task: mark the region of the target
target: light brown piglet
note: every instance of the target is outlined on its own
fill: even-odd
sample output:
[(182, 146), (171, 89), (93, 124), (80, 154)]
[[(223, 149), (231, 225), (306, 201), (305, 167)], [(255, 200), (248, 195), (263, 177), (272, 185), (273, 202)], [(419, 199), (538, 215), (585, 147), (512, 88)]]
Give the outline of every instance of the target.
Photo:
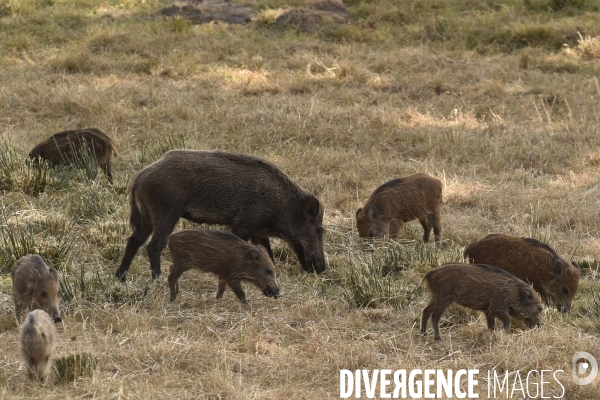
[(39, 379), (43, 382), (47, 379), (51, 367), (56, 331), (53, 321), (45, 311), (37, 309), (29, 313), (21, 327), (20, 336), (20, 347), (22, 355), (28, 368), (30, 377)]
[(25, 310), (41, 309), (45, 311), (52, 317), (55, 322), (61, 322), (58, 293), (59, 289), (59, 280), (57, 271), (53, 268), (49, 268), (41, 257), (37, 254), (31, 255), (31, 254), (22, 257), (14, 264), (11, 273), (13, 285), (13, 297), (15, 304), (15, 313), (18, 319)]
[(426, 283), (431, 294), (431, 300), (427, 307), (423, 310), (421, 322), (421, 332), (425, 334), (428, 319), (431, 315), (435, 339), (440, 340), (439, 322), (443, 313), (451, 303), (455, 302), (463, 306), (485, 312), (489, 330), (493, 330), (495, 326), (495, 318), (501, 319), (505, 330), (509, 330), (511, 323), (511, 316), (523, 320), (530, 327), (539, 326), (542, 309), (542, 304), (540, 298), (529, 285), (504, 270), (489, 265), (481, 264), (447, 263), (426, 273), (421, 283)]
[(34, 147), (28, 156), (32, 159), (40, 158), (46, 160), (55, 165), (66, 164), (77, 164), (79, 159), (81, 161), (85, 151), (90, 151), (92, 156), (96, 159), (98, 165), (104, 172), (109, 182), (112, 183), (113, 179), (111, 168), (111, 162), (112, 156), (117, 156), (116, 148), (112, 139), (98, 128), (88, 128), (86, 129), (69, 130), (57, 133)]
[(245, 293), (240, 283), (242, 281), (250, 281), (262, 291), (265, 296), (279, 298), (280, 290), (276, 281), (274, 266), (265, 247), (244, 241), (230, 232), (195, 228), (176, 232), (170, 236), (168, 244), (173, 262), (168, 279), (171, 295), (170, 300), (175, 301), (179, 288), (178, 280), (182, 273), (189, 269), (194, 268), (217, 275), (219, 279), (217, 298), (222, 298), (226, 285), (230, 286), (240, 301), (246, 303)]
[(518, 237), (501, 234), (491, 234), (467, 247), (464, 252), (464, 256), (471, 262), (488, 264), (502, 269), (531, 284), (544, 300), (548, 304), (555, 302), (557, 309), (562, 312), (567, 312), (571, 310), (574, 298), (578, 290), (580, 275), (578, 264), (566, 260), (547, 245), (535, 239)]
[(424, 229), (423, 240), (427, 244), (432, 228), (434, 232), (436, 242), (440, 243), (441, 233), (442, 182), (438, 179), (423, 173), (418, 173), (413, 175), (391, 180), (378, 187), (371, 195), (363, 207), (358, 209), (356, 213), (356, 225), (360, 237), (368, 237), (383, 238), (388, 237), (395, 238), (397, 234), (403, 227), (404, 223), (415, 219), (419, 220)]

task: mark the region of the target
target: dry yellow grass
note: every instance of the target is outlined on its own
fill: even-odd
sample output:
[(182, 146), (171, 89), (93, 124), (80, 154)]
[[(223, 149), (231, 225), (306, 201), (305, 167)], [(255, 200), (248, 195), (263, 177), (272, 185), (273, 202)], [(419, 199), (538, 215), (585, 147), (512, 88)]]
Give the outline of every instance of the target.
[[(575, 32), (584, 28), (583, 38), (597, 38), (598, 9), (590, 2), (550, 2), (576, 5), (555, 10), (542, 1), (472, 2), (346, 1), (352, 23), (309, 34), (272, 26), (276, 11), (302, 5), (303, 1), (244, 1), (258, 10), (255, 22), (241, 27), (222, 24), (193, 25), (184, 20), (155, 18), (153, 12), (170, 4), (153, 0), (120, 2), (41, 0), (0, 1), (0, 138), (1, 238), (15, 237), (56, 264), (73, 297), (62, 301), (63, 324), (58, 326), (58, 357), (89, 352), (100, 360), (93, 375), (73, 382), (44, 385), (28, 380), (18, 350), (18, 325), (14, 317), (9, 274), (11, 246), (0, 240), (0, 343), (0, 398), (180, 399), (339, 398), (339, 369), (479, 369), (482, 389), (487, 371), (566, 370), (561, 379), (569, 399), (599, 399), (598, 382), (577, 388), (570, 379), (571, 357), (578, 350), (600, 356), (599, 264), (600, 254), (600, 124), (598, 62)], [(196, 272), (184, 274), (177, 303), (169, 304), (165, 276), (153, 283), (144, 251), (134, 261), (125, 286), (112, 278), (129, 235), (127, 186), (134, 173), (169, 149), (181, 147), (251, 153), (272, 161), (302, 186), (312, 191), (325, 205), (327, 271), (320, 277), (304, 274), (291, 250), (275, 240), (276, 267), (284, 298), (275, 301), (248, 287), (251, 311), (246, 310), (229, 291), (222, 300), (214, 299), (216, 279)], [(537, 237), (568, 257), (584, 263), (580, 291), (568, 316), (546, 308), (543, 329), (488, 332), (481, 315), (453, 305), (442, 318), (442, 343), (418, 333), (420, 314), (429, 296), (417, 288), (424, 271), (448, 261), (458, 261), (466, 244), (494, 232)], [(354, 226), (354, 212), (375, 188), (388, 179), (423, 171), (444, 180), (442, 249), (420, 245), (421, 225), (408, 223), (398, 243), (360, 242)], [(109, 186), (101, 173), (91, 180), (84, 171), (49, 170), (46, 190), (24, 160), (34, 144), (61, 130), (94, 126), (113, 136), (120, 154), (113, 164), (114, 186)], [(356, 281), (367, 291), (366, 307), (357, 307)], [(165, 250), (162, 263), (168, 272), (169, 256)], [(550, 395), (560, 395), (560, 388), (553, 385)], [(562, 50), (565, 41), (575, 53)], [(386, 277), (377, 268), (391, 268)]]

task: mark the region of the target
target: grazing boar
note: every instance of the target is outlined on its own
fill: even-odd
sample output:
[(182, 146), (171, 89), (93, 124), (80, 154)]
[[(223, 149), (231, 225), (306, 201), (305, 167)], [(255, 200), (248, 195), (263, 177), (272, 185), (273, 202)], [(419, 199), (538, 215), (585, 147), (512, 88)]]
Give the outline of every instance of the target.
[(264, 247), (247, 242), (229, 232), (209, 230), (196, 228), (182, 230), (171, 235), (168, 244), (173, 262), (168, 279), (171, 294), (170, 301), (175, 301), (179, 288), (178, 280), (182, 273), (191, 268), (197, 268), (205, 272), (209, 272), (217, 275), (219, 279), (217, 298), (222, 298), (226, 285), (230, 286), (239, 300), (246, 304), (245, 293), (239, 281), (243, 280), (251, 282), (261, 290), (265, 296), (279, 298), (280, 291), (276, 281), (273, 263)]
[(517, 237), (501, 234), (491, 234), (486, 237), (469, 245), (464, 252), (464, 257), (474, 263), (483, 263), (495, 266), (504, 270), (531, 284), (548, 305), (552, 299), (560, 312), (569, 312), (578, 289), (580, 276), (580, 270), (576, 263), (567, 261), (547, 245), (534, 239)]
[(323, 232), (323, 207), (316, 197), (290, 180), (286, 175), (271, 163), (249, 155), (223, 152), (212, 152), (188, 150), (173, 150), (164, 154), (161, 158), (138, 173), (134, 178), (130, 189), (131, 223), (133, 234), (129, 237), (121, 263), (115, 275), (123, 281), (138, 248), (153, 234), (147, 248), (153, 278), (161, 274), (160, 255), (167, 242), (168, 237), (180, 217), (199, 223), (228, 225), (236, 236), (264, 246), (273, 260), (268, 237), (278, 237), (290, 244), (305, 271), (321, 273), (325, 270), (325, 259), (322, 240)]
[(421, 334), (426, 332), (428, 318), (432, 317), (434, 339), (440, 340), (439, 322), (443, 313), (451, 303), (455, 302), (463, 306), (485, 312), (488, 328), (493, 331), (495, 325), (495, 318), (501, 319), (505, 331), (510, 328), (512, 316), (524, 321), (528, 327), (540, 326), (540, 315), (542, 311), (542, 304), (540, 298), (526, 283), (502, 269), (483, 264), (447, 263), (426, 273), (421, 283), (426, 283), (431, 294), (431, 300), (427, 307), (423, 310), (421, 322)]
[(429, 240), (430, 233), (433, 227), (436, 242), (440, 243), (441, 224), (442, 182), (438, 179), (423, 173), (419, 173), (412, 175), (392, 180), (378, 187), (371, 195), (364, 206), (356, 211), (356, 224), (360, 237), (395, 238), (397, 234), (403, 227), (404, 223), (415, 219), (419, 220), (424, 229), (423, 240), (426, 244)]
[(49, 268), (38, 254), (22, 256), (14, 265), (12, 269), (11, 274), (13, 285), (13, 296), (15, 304), (15, 313), (18, 319), (24, 310), (42, 309), (52, 317), (55, 322), (61, 322), (58, 294), (59, 286), (59, 280), (57, 271), (53, 268)]
[(84, 157), (86, 151), (90, 151), (105, 174), (109, 182), (112, 184), (113, 179), (111, 171), (111, 156), (117, 156), (116, 148), (112, 139), (102, 131), (96, 128), (87, 128), (89, 129), (69, 130), (57, 133), (45, 141), (35, 146), (29, 154), (30, 159), (35, 159), (40, 158), (56, 165), (65, 164), (75, 164)]
[(54, 339), (56, 335), (56, 329), (49, 315), (43, 310), (36, 309), (28, 314), (21, 328), (20, 335), (20, 347), (22, 355), (28, 368), (30, 377), (40, 379), (43, 383), (47, 378), (50, 371), (54, 347)]

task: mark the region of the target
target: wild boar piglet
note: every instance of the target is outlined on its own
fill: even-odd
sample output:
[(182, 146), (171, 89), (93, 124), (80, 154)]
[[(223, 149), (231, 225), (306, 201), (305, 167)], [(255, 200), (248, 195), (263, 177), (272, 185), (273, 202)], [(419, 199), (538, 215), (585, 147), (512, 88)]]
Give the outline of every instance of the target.
[(485, 312), (488, 328), (493, 331), (496, 317), (502, 321), (504, 330), (508, 330), (511, 325), (511, 316), (523, 320), (528, 327), (540, 326), (540, 315), (543, 309), (540, 298), (529, 285), (504, 270), (489, 265), (481, 264), (447, 263), (426, 273), (421, 283), (426, 283), (431, 294), (431, 300), (427, 307), (423, 310), (421, 322), (421, 332), (426, 333), (428, 319), (431, 315), (435, 339), (440, 340), (439, 322), (443, 313), (451, 303), (455, 302), (463, 306)]
[(569, 312), (572, 307), (574, 298), (578, 290), (580, 275), (579, 266), (574, 262), (568, 261), (547, 245), (535, 239), (518, 237), (501, 234), (490, 234), (484, 238), (469, 245), (464, 252), (464, 257), (471, 262), (487, 264), (500, 268), (531, 284), (548, 306), (553, 301), (560, 312)]
[(41, 309), (45, 311), (52, 317), (55, 322), (61, 322), (58, 293), (59, 289), (59, 279), (57, 271), (53, 268), (49, 268), (41, 257), (36, 254), (30, 254), (20, 258), (12, 267), (11, 276), (13, 284), (13, 297), (15, 305), (15, 313), (18, 319), (25, 310)]
[(358, 209), (356, 213), (356, 225), (360, 237), (388, 238), (387, 237), (395, 238), (406, 222), (418, 219), (424, 229), (423, 240), (427, 244), (432, 228), (438, 244), (441, 239), (441, 215), (442, 193), (442, 182), (438, 179), (423, 173), (418, 173), (413, 175), (391, 180), (380, 186), (373, 192), (363, 207)]
[(217, 275), (219, 279), (217, 298), (222, 298), (226, 285), (230, 286), (240, 301), (246, 303), (245, 293), (241, 285), (241, 281), (249, 281), (261, 290), (265, 296), (279, 298), (280, 294), (273, 263), (264, 247), (247, 242), (229, 232), (195, 228), (182, 230), (171, 235), (169, 239), (169, 248), (173, 262), (168, 279), (171, 294), (170, 301), (175, 301), (179, 288), (178, 278), (187, 270), (194, 268)]

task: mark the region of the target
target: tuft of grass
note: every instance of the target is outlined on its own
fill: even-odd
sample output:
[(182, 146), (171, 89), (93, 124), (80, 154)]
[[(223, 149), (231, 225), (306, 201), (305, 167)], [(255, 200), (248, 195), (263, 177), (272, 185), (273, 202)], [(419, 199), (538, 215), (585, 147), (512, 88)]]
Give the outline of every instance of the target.
[(91, 185), (76, 192), (71, 198), (69, 204), (68, 213), (76, 222), (89, 222), (98, 220), (117, 211), (117, 197), (108, 187), (97, 185)]
[[(132, 282), (128, 281), (122, 283), (114, 279), (113, 274), (106, 274), (100, 270), (97, 265), (92, 271), (87, 268), (88, 264), (80, 263), (78, 268), (72, 268), (63, 272), (60, 282), (59, 293), (64, 301), (82, 300), (97, 303), (106, 303), (118, 306), (137, 303), (147, 298), (151, 293), (151, 281), (143, 277)], [(140, 279), (145, 283), (140, 284)]]
[(141, 155), (139, 161), (142, 167), (159, 159), (165, 153), (171, 150), (178, 149), (186, 149), (186, 139), (184, 132), (176, 135), (169, 134), (163, 139), (158, 140), (151, 148), (145, 142), (141, 150)]
[(92, 377), (99, 363), (99, 361), (97, 357), (90, 353), (80, 353), (76, 354), (73, 354), (55, 359), (53, 365), (53, 369), (57, 383), (64, 383), (73, 382), (82, 377)]
[(28, 254), (39, 254), (45, 261), (49, 265), (60, 271), (70, 258), (72, 250), (75, 244), (75, 236), (70, 233), (61, 233), (54, 235), (46, 231), (40, 233), (40, 229), (38, 225), (30, 223), (24, 224), (4, 225), (0, 233), (0, 242), (2, 246), (0, 249), (0, 271), (8, 273), (16, 261), (20, 258)]

